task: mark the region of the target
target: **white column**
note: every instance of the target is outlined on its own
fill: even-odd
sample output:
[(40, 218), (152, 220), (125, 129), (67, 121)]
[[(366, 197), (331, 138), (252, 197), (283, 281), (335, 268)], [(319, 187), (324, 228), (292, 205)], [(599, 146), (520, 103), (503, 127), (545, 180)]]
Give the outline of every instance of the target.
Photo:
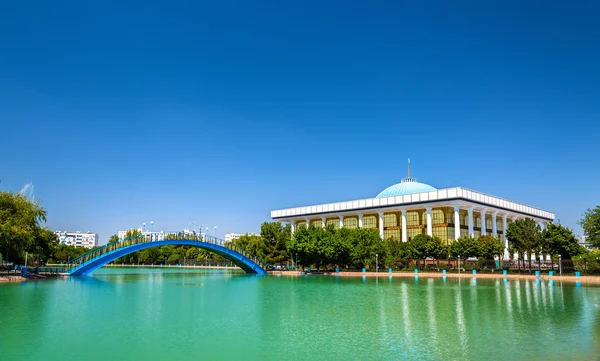
[(492, 235), (495, 237), (497, 237), (497, 223), (496, 218), (498, 213), (499, 212), (495, 211), (493, 212), (492, 213)]
[(431, 237), (433, 236), (432, 231), (432, 218), (431, 211), (432, 211), (431, 207), (426, 207), (426, 211), (427, 229), (427, 235)]
[(455, 205), (454, 208), (454, 218), (455, 234), (455, 238), (456, 240), (460, 238), (460, 216), (459, 211), (460, 213), (460, 207), (457, 205)]
[(383, 216), (383, 212), (381, 211), (378, 212), (379, 216), (379, 225), (378, 223), (380, 236), (383, 240), (384, 234), (384, 227)]
[(503, 241), (505, 246), (504, 259), (507, 260), (509, 259), (508, 245), (508, 241), (506, 237), (507, 225), (507, 215), (505, 214), (502, 215), (503, 229)]
[(326, 224), (326, 217), (324, 216), (321, 217), (322, 223), (322, 228), (325, 228)]
[(343, 215), (339, 215), (339, 220), (340, 222), (339, 229), (343, 228), (344, 224), (343, 226)]
[(307, 229), (310, 225), (310, 219), (308, 218), (305, 219), (306, 223), (306, 227)]
[(486, 209), (483, 209), (481, 212), (481, 236), (486, 235), (487, 230), (486, 223), (486, 218), (485, 220), (486, 214)]
[(293, 220), (290, 222), (291, 226), (291, 233), (294, 234), (295, 232), (295, 228), (296, 226), (294, 221)]
[(473, 213), (474, 207), (470, 207), (468, 210), (468, 233), (469, 237), (474, 237)]
[(362, 213), (358, 213), (358, 227), (361, 228), (363, 227), (363, 215)]
[(407, 242), (407, 227), (406, 214), (406, 210), (402, 209), (404, 210), (401, 210), (402, 226), (402, 242)]

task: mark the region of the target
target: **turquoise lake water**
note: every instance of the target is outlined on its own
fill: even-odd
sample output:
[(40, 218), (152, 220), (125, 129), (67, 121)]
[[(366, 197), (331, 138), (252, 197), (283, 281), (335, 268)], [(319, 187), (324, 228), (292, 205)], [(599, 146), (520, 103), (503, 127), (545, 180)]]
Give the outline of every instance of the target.
[(16, 284), (0, 284), (0, 360), (147, 360), (495, 360), (595, 360), (600, 358), (600, 287), (534, 280), (521, 280), (397, 278), (353, 278), (326, 276), (258, 277), (222, 270), (201, 271), (197, 270), (101, 269), (91, 277), (27, 282)]

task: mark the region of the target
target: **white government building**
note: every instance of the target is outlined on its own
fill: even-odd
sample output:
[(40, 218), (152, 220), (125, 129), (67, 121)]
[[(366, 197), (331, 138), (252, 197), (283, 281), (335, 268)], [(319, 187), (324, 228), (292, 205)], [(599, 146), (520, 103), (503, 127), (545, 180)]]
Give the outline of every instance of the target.
[(463, 236), (479, 237), (488, 234), (501, 238), (505, 245), (505, 259), (508, 259), (508, 243), (505, 236), (505, 231), (510, 223), (521, 218), (532, 218), (544, 228), (546, 223), (553, 221), (555, 217), (553, 213), (531, 206), (460, 187), (437, 189), (427, 184), (421, 183), (410, 177), (410, 162), (407, 178), (383, 190), (374, 198), (370, 198), (276, 210), (271, 211), (271, 218), (281, 222), (290, 222), (293, 233), (298, 226), (312, 225), (356, 228), (361, 227), (378, 229), (382, 239), (394, 238), (406, 242), (419, 233), (438, 237), (444, 241), (450, 242)]

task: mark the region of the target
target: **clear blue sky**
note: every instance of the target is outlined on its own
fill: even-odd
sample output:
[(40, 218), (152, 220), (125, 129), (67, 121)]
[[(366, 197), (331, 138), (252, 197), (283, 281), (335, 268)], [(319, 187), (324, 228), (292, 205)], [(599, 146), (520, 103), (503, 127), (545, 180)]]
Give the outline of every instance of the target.
[(154, 221), (155, 229), (178, 230), (193, 222), (217, 228), (220, 236), (227, 232), (255, 232), (273, 209), (370, 197), (406, 176), (406, 157), (412, 158), (412, 176), (436, 187), (466, 187), (553, 211), (563, 223), (581, 233), (575, 222), (586, 208), (599, 204), (600, 33), (599, 8), (594, 2), (458, 1), (393, 2), (305, 1), (297, 2), (267, 1), (165, 2), (12, 1), (3, 4), (0, 16), (0, 189), (16, 191), (30, 181), (49, 214), (51, 229), (98, 232), (102, 243), (114, 232)]

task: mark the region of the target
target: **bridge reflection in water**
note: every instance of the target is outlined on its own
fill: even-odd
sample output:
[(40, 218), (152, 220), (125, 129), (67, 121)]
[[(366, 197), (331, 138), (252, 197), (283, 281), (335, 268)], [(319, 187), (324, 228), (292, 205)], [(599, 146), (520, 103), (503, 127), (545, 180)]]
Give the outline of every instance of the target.
[(182, 245), (198, 247), (215, 253), (232, 262), (247, 273), (263, 275), (266, 274), (266, 267), (260, 259), (243, 248), (231, 243), (218, 238), (204, 235), (204, 236), (174, 232), (164, 233), (164, 238), (158, 238), (156, 234), (144, 235), (138, 235), (119, 240), (97, 248), (90, 251), (77, 258), (70, 261), (67, 265), (65, 272), (73, 276), (86, 275), (108, 263), (116, 259), (131, 253), (153, 247), (168, 245)]

